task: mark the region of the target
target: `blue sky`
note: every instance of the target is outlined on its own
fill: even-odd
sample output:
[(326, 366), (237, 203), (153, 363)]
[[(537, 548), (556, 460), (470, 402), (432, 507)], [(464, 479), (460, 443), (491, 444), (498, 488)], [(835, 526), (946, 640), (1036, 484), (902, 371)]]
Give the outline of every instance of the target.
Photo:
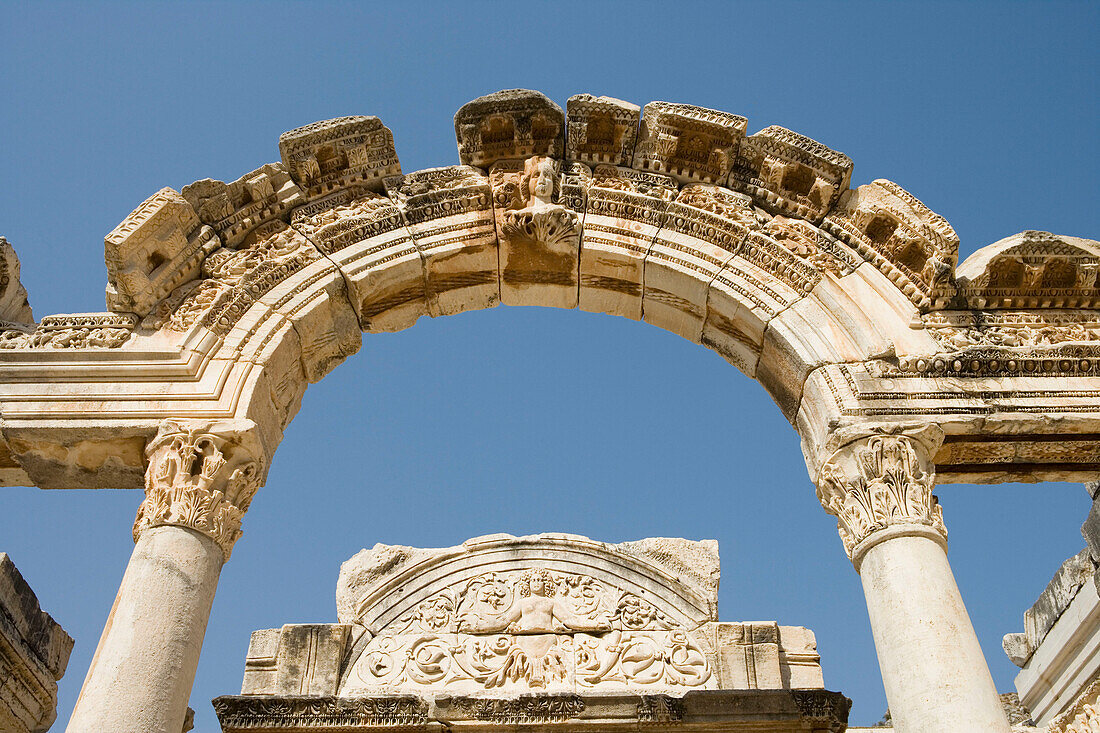
[[(606, 94), (642, 104), (655, 99), (692, 103), (746, 115), (751, 132), (778, 123), (847, 153), (855, 162), (853, 185), (886, 176), (947, 217), (962, 237), (962, 255), (1026, 228), (1100, 239), (1097, 133), (1100, 5), (1080, 3), (842, 4), (610, 3), (72, 3), (0, 3), (0, 232), (15, 244), (36, 316), (103, 309), (102, 237), (153, 191), (207, 177), (230, 180), (278, 157), (278, 134), (311, 121), (348, 114), (376, 114), (392, 129), (404, 171), (457, 163), (452, 116), (465, 101), (500, 88), (540, 89), (561, 104), (573, 93)], [(420, 323), (403, 333), (365, 336), (362, 351), (310, 390), (245, 521), (245, 533), (223, 573), (192, 698), (199, 731), (218, 731), (209, 699), (239, 690), (249, 632), (286, 623), (335, 620), (335, 580), (342, 560), (376, 542), (442, 547), (487, 532), (571, 531), (610, 541), (658, 535), (719, 539), (724, 564), (720, 608), (724, 620), (775, 620), (816, 630), (827, 686), (854, 698), (852, 722), (874, 722), (886, 707), (859, 582), (807, 476), (794, 432), (762, 389), (714, 354), (664, 331), (616, 317), (525, 308), (498, 308)], [(1010, 691), (1015, 670), (999, 649), (1001, 635), (1022, 629), (1022, 615), (1064, 559), (1079, 550), (1089, 500), (1081, 485), (941, 486), (952, 565), (1000, 690)], [(47, 609), (77, 640), (61, 687), (58, 730), (69, 715), (132, 548), (130, 530), (140, 493), (0, 488), (0, 551), (9, 552)]]

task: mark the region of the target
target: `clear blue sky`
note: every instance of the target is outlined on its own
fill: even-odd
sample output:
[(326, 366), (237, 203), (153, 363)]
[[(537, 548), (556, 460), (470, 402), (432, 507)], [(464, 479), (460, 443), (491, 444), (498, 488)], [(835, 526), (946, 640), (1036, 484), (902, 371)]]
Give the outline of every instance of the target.
[[(692, 103), (746, 115), (751, 131), (779, 123), (845, 152), (855, 160), (853, 186), (882, 176), (896, 181), (953, 222), (964, 254), (1026, 228), (1100, 239), (1097, 209), (1099, 5), (1080, 3), (845, 4), (589, 3), (380, 4), (10, 3), (0, 4), (0, 231), (16, 246), (36, 316), (103, 309), (102, 237), (153, 191), (207, 177), (230, 180), (278, 157), (278, 134), (311, 121), (349, 114), (376, 114), (392, 129), (404, 171), (457, 163), (451, 116), (466, 100), (503, 88), (534, 87), (563, 105), (574, 92), (605, 94), (642, 104), (657, 99)], [(579, 312), (501, 308), (419, 323), (400, 334), (365, 336), (362, 351), (308, 392), (222, 577), (191, 702), (199, 731), (218, 731), (209, 699), (239, 690), (249, 632), (286, 623), (335, 620), (334, 589), (340, 562), (375, 541), (437, 547), (489, 532), (569, 531), (613, 541), (656, 535), (719, 539), (723, 562), (721, 613), (725, 620), (772, 619), (816, 630), (827, 685), (854, 698), (852, 722), (876, 722), (886, 707), (859, 582), (805, 472), (795, 433), (760, 387), (702, 347), (641, 323)], [(1022, 629), (1022, 615), (1064, 559), (1079, 550), (1088, 500), (1079, 484), (940, 487), (951, 543), (950, 559), (999, 688), (1009, 692), (1015, 671), (999, 648), (1002, 634)], [(61, 687), (58, 730), (64, 728), (132, 548), (130, 530), (140, 493), (0, 489), (0, 539), (47, 609), (77, 640)]]

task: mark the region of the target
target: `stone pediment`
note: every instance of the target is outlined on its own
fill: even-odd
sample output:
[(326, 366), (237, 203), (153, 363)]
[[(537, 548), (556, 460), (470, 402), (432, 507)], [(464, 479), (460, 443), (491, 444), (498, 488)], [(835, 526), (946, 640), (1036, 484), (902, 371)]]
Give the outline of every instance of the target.
[(339, 689), (342, 695), (396, 688), (415, 691), (431, 687), (470, 693), (483, 690), (526, 691), (638, 686), (665, 689), (717, 688), (713, 640), (700, 630), (703, 625), (716, 621), (718, 571), (717, 542), (659, 538), (613, 545), (576, 536), (547, 534), (525, 537), (495, 535), (473, 539), (457, 547), (428, 550), (380, 545), (357, 554), (342, 567), (338, 593), (340, 621), (361, 627), (365, 632), (352, 652)]
[(553, 724), (567, 729), (636, 730), (639, 725), (675, 726), (680, 730), (842, 731), (849, 703), (842, 694), (825, 691), (814, 636), (808, 629), (769, 622), (718, 622), (717, 595), (720, 568), (717, 542), (658, 537), (612, 545), (571, 534), (509, 535), (482, 536), (449, 548), (419, 548), (378, 544), (355, 555), (342, 565), (336, 594), (339, 624), (293, 624), (252, 633), (241, 694), (213, 701), (225, 732), (269, 729), (343, 731), (384, 728), (494, 730), (504, 726)]

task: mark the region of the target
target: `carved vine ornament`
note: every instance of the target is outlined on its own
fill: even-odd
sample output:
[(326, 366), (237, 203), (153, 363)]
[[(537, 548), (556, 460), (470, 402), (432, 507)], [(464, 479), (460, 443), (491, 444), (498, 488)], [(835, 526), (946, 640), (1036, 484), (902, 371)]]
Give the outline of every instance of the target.
[(710, 687), (713, 672), (700, 640), (638, 595), (612, 587), (584, 574), (553, 572), (540, 568), (509, 573), (491, 572), (463, 582), (428, 599), (373, 638), (350, 670), (346, 690), (372, 690), (396, 687), (438, 687), (474, 691), (482, 689), (522, 690), (592, 688), (613, 685), (683, 689)]

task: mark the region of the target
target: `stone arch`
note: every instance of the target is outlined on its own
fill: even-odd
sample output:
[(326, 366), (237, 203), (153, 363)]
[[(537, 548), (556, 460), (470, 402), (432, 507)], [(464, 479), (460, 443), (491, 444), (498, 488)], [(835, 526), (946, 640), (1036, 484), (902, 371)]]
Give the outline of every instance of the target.
[[(932, 356), (938, 347), (927, 333), (910, 329), (938, 285), (891, 255), (914, 247), (952, 266), (958, 245), (950, 226), (893, 183), (881, 181), (845, 193), (852, 161), (814, 141), (775, 125), (746, 138), (744, 117), (689, 106), (653, 102), (642, 115), (636, 105), (581, 94), (570, 101), (568, 140), (561, 109), (538, 93), (516, 90), (474, 100), (455, 115), (461, 165), (401, 174), (389, 133), (376, 118), (350, 117), (316, 123), (285, 134), (279, 143), (284, 163), (265, 166), (228, 185), (209, 180), (154, 195), (108, 238), (108, 261), (115, 262), (109, 296), (141, 317), (138, 333), (193, 353), (211, 373), (219, 414), (267, 426), (263, 443), (273, 448), (301, 399), (303, 390), (360, 347), (360, 334), (405, 329), (418, 319), (504, 305), (534, 305), (606, 313), (651, 323), (713, 350), (763, 385), (794, 423), (806, 376), (823, 365), (862, 361), (884, 355)], [(146, 231), (171, 212), (177, 222), (172, 266), (143, 271)], [(541, 198), (531, 186), (539, 176), (550, 179)], [(888, 237), (878, 236), (884, 216), (894, 225)]]
[[(208, 180), (154, 193), (105, 238), (108, 312), (54, 315), (33, 324), (13, 252), (0, 238), (0, 257), (9, 276), (0, 285), (0, 483), (60, 487), (146, 488), (133, 533), (139, 545), (119, 593), (118, 607), (132, 613), (147, 597), (189, 611), (186, 625), (164, 630), (153, 613), (136, 614), (125, 633), (109, 623), (100, 646), (104, 663), (90, 672), (70, 730), (100, 730), (111, 716), (153, 715), (144, 729), (180, 729), (218, 571), (240, 534), (240, 522), (305, 391), (361, 346), (362, 334), (399, 330), (419, 319), (505, 305), (534, 305), (606, 313), (651, 323), (711, 349), (762, 384), (796, 428), (823, 508), (837, 518), (845, 548), (862, 576), (891, 708), (913, 728), (1008, 729), (946, 560), (944, 519), (932, 492), (937, 481), (1084, 480), (1100, 469), (1100, 317), (1100, 244), (1043, 232), (1025, 232), (979, 251), (957, 269), (958, 238), (949, 224), (898, 185), (882, 179), (851, 189), (852, 160), (809, 138), (774, 125), (748, 136), (745, 117), (683, 104), (652, 102), (643, 108), (611, 98), (576, 95), (563, 110), (538, 92), (511, 89), (470, 102), (455, 117), (460, 165), (402, 174), (390, 132), (376, 117), (346, 117), (307, 125), (280, 137), (281, 162), (265, 165), (230, 183)], [(140, 567), (167, 559), (196, 567), (196, 582), (162, 578)], [(892, 672), (910, 665), (900, 640), (931, 650), (909, 678)], [(924, 709), (946, 678), (963, 705)], [(194, 650), (184, 665), (160, 652), (173, 645)], [(154, 691), (136, 659), (160, 665)], [(190, 465), (193, 471), (159, 472), (164, 465)], [(951, 633), (929, 632), (929, 616)]]

